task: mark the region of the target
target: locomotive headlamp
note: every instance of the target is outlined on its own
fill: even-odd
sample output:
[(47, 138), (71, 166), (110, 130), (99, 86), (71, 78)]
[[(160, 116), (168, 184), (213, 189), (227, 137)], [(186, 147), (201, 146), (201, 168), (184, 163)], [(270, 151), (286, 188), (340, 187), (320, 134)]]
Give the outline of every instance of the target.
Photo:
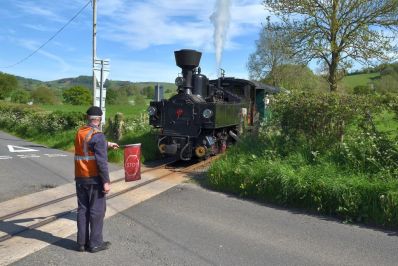
[(151, 106), (149, 106), (147, 110), (148, 114), (151, 116), (155, 115), (157, 111), (157, 109), (155, 107)]
[(212, 117), (213, 113), (213, 111), (209, 109), (205, 109), (202, 114), (204, 118), (208, 119), (208, 118)]
[(175, 80), (175, 85), (178, 87), (183, 86), (184, 82), (184, 78), (182, 77), (177, 77)]

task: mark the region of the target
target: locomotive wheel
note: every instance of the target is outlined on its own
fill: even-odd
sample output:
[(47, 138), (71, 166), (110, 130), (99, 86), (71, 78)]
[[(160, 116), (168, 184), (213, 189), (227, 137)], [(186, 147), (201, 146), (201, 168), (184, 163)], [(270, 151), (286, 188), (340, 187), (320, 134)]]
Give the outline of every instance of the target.
[(166, 151), (166, 144), (160, 144), (159, 146), (159, 150), (161, 154), (164, 154)]
[(205, 156), (206, 154), (206, 148), (202, 146), (199, 146), (195, 148), (195, 153), (198, 158), (201, 158)]

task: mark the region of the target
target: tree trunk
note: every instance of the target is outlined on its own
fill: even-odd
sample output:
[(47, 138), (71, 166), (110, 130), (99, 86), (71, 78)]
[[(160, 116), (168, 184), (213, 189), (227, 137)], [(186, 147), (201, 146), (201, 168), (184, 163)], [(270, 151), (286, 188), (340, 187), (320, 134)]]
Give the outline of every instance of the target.
[(329, 84), (330, 92), (336, 92), (337, 90), (337, 74), (338, 58), (338, 54), (336, 53), (332, 53), (332, 58), (331, 63), (329, 67), (329, 75), (328, 80)]

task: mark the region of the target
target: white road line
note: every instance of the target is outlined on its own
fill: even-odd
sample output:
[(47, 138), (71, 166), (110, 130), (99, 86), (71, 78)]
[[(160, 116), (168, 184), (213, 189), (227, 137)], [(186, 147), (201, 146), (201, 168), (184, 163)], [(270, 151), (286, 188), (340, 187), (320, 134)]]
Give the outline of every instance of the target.
[[(17, 155), (17, 157), (14, 157), (6, 155), (0, 155), (0, 160), (6, 160), (15, 159), (22, 158), (20, 159), (31, 158), (39, 158), (42, 156), (35, 154), (24, 154), (22, 155)], [(47, 156), (47, 158), (67, 157), (70, 155), (62, 154), (44, 154), (42, 155)]]
[(46, 156), (51, 157), (49, 158), (54, 157), (65, 157), (69, 155), (61, 154), (43, 154)]
[(16, 155), (20, 158), (38, 158), (41, 156), (34, 154), (31, 154), (27, 155)]
[(39, 151), (34, 149), (23, 147), (11, 145), (7, 145), (8, 148), (10, 152), (30, 152)]

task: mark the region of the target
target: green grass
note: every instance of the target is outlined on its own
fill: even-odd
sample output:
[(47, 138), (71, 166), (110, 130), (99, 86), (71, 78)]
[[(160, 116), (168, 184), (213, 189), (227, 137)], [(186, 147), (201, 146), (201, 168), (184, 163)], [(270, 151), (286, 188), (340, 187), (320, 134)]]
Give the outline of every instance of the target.
[[(74, 149), (74, 140), (76, 132), (76, 130), (68, 130), (70, 131), (58, 132), (51, 135), (44, 134), (36, 135), (33, 137), (28, 138), (28, 141), (29, 140), (36, 143), (42, 144), (49, 147), (68, 151), (73, 151)], [(22, 137), (26, 138), (27, 137), (21, 136)]]
[[(107, 119), (111, 117), (113, 118), (116, 113), (120, 112), (124, 114), (125, 118), (134, 117), (139, 114), (145, 112), (145, 111), (149, 104), (149, 101), (145, 101), (144, 103), (140, 103), (135, 105), (129, 104), (110, 105), (106, 105), (106, 117)], [(75, 111), (85, 113), (89, 106), (79, 106), (67, 104), (59, 104), (57, 105), (38, 105), (38, 107), (48, 111), (59, 111), (70, 112)]]
[[(18, 105), (6, 102), (0, 102), (3, 112), (0, 112), (0, 129), (25, 139), (48, 146), (48, 147), (72, 151), (74, 144), (74, 139), (78, 126), (84, 123), (82, 115), (76, 114), (76, 112), (84, 113), (88, 106), (58, 105), (31, 106), (27, 105)], [(156, 137), (150, 126), (145, 114), (143, 113), (147, 107), (147, 100), (138, 105), (132, 105), (128, 104), (122, 105), (111, 105), (107, 107), (107, 118), (112, 117), (115, 113), (120, 112), (125, 114), (124, 124), (128, 131), (124, 133), (123, 138), (118, 143), (123, 144), (142, 143), (142, 161), (157, 159), (159, 155), (157, 149)], [(110, 151), (109, 156), (109, 161), (114, 162), (123, 162), (123, 148), (118, 151)], [(110, 141), (113, 134), (106, 123), (104, 131), (108, 135), (107, 137)], [(52, 111), (62, 111), (57, 116), (53, 116)], [(76, 118), (76, 121), (70, 121), (71, 118)], [(31, 123), (35, 118), (37, 123)], [(41, 121), (38, 117), (42, 117)], [(56, 125), (60, 125), (59, 129)], [(19, 120), (15, 121), (16, 117)], [(40, 114), (40, 116), (35, 115)]]
[(358, 222), (394, 228), (398, 227), (398, 214), (395, 210), (398, 206), (398, 180), (394, 178), (383, 179), (369, 178), (367, 174), (341, 168), (326, 158), (319, 158), (317, 162), (309, 162), (301, 152), (292, 152), (287, 157), (279, 156), (269, 149), (268, 144), (260, 141), (249, 141), (249, 143), (243, 143), (230, 149), (221, 159), (212, 164), (209, 170), (208, 184), (215, 189), (240, 196), (281, 205), (302, 208), (314, 212), (338, 217), (347, 222)]
[(357, 86), (361, 86), (359, 85), (365, 86), (372, 82), (372, 79), (380, 77), (380, 73), (371, 73), (367, 74), (359, 74), (347, 76), (344, 77), (342, 81), (343, 85), (347, 87), (352, 89)]
[[(142, 162), (154, 160), (160, 158), (159, 152), (157, 148), (157, 142), (156, 137), (152, 132), (143, 130), (139, 132), (130, 132), (123, 137), (119, 143), (119, 144), (123, 145), (128, 144), (141, 143), (141, 160)], [(124, 149), (119, 149), (117, 150), (110, 150), (108, 154), (108, 161), (116, 163), (123, 163), (123, 157)]]

